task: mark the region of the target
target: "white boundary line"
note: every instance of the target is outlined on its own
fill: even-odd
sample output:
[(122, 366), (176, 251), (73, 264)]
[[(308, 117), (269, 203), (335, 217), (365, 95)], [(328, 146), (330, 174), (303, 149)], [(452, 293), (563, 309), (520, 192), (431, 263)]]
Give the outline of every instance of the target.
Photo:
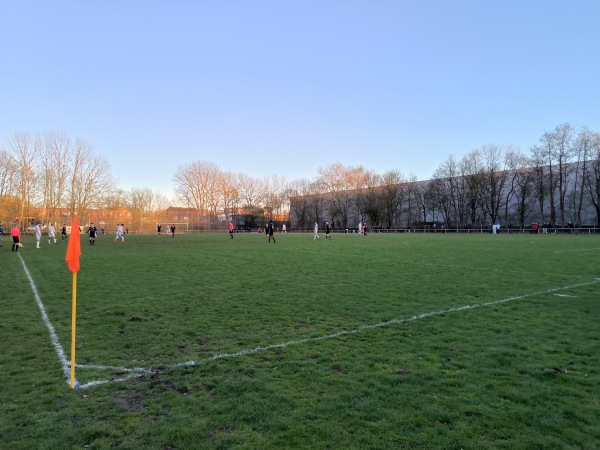
[[(429, 312), (403, 319), (394, 319), (374, 324), (364, 325), (352, 330), (344, 330), (331, 334), (289, 341), (282, 343), (242, 350), (236, 353), (222, 353), (200, 360), (192, 360), (163, 367), (168, 370), (205, 364), (220, 359), (227, 359), (240, 357), (274, 349), (297, 345), (329, 339), (334, 339), (342, 336), (355, 334), (374, 329), (386, 327), (391, 325), (404, 324), (414, 321), (434, 316), (461, 311), (485, 307), (519, 300), (538, 295), (542, 295), (589, 285), (600, 283), (600, 278), (594, 278), (593, 281), (555, 288), (507, 298), (470, 305), (465, 305), (444, 310)], [(156, 372), (157, 369), (145, 368), (132, 368), (94, 364), (76, 364), (76, 368), (85, 369), (108, 370), (129, 374), (122, 377), (103, 380), (96, 380), (80, 385), (80, 388), (88, 388), (108, 383), (125, 381), (148, 374)], [(67, 359), (54, 329), (48, 318), (32, 278), (21, 256), (19, 256), (45, 323), (49, 331), (52, 342), (59, 357), (67, 383), (70, 384), (70, 363)]]
[(40, 298), (35, 284), (20, 253), (19, 256), (27, 278), (28, 279), (36, 301), (41, 313), (44, 322), (49, 332), (52, 343), (59, 358), (67, 384), (70, 384), (70, 362), (66, 357), (66, 355), (53, 326), (48, 317), (43, 304)]
[(587, 248), (585, 249), (578, 249), (564, 250), (560, 250), (554, 251), (555, 254), (562, 253), (573, 252), (592, 251), (600, 250), (600, 248)]

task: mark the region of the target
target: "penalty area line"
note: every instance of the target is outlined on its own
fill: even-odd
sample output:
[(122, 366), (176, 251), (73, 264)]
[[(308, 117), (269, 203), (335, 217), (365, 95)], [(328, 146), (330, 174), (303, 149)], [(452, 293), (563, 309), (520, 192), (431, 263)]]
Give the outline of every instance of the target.
[(386, 327), (391, 325), (404, 324), (414, 321), (438, 315), (501, 304), (534, 296), (541, 295), (588, 285), (595, 284), (600, 282), (600, 277), (593, 281), (579, 284), (556, 288), (546, 290), (488, 302), (470, 305), (466, 305), (439, 311), (429, 312), (403, 319), (394, 319), (374, 324), (364, 325), (352, 330), (343, 330), (335, 333), (314, 337), (290, 341), (282, 343), (248, 349), (236, 353), (226, 354), (218, 354), (206, 359), (198, 360), (193, 360), (168, 366), (170, 368), (177, 368), (198, 365), (220, 359), (233, 358), (261, 352), (269, 350), (328, 339), (338, 338), (342, 336), (360, 333), (369, 330)]
[[(552, 294), (557, 292), (600, 283), (600, 278), (595, 278), (593, 281), (539, 291), (527, 294), (481, 303), (456, 307), (438, 311), (429, 312), (402, 319), (393, 319), (375, 324), (363, 325), (351, 330), (343, 330), (338, 332), (315, 337), (311, 337), (264, 346), (259, 346), (249, 349), (245, 349), (235, 353), (220, 353), (204, 359), (188, 361), (165, 366), (167, 370), (201, 365), (222, 359), (230, 359), (259, 353), (265, 351), (329, 339), (333, 339), (343, 336), (356, 334), (370, 330), (394, 325), (405, 324), (418, 320), (445, 314), (497, 305), (540, 295)], [(137, 368), (129, 369), (122, 367), (117, 367), (94, 365), (82, 365), (81, 368), (92, 368), (117, 370), (121, 372), (133, 372), (126, 376), (109, 380), (102, 380), (94, 381), (81, 385), (81, 389), (108, 383), (126, 381), (155, 371), (151, 369)]]
[[(434, 316), (473, 309), (502, 304), (535, 296), (549, 294), (584, 286), (600, 283), (600, 278), (594, 278), (592, 281), (554, 288), (482, 303), (478, 303), (450, 308), (438, 311), (433, 311), (402, 319), (394, 319), (374, 324), (362, 325), (352, 330), (344, 330), (325, 335), (293, 340), (281, 343), (245, 349), (235, 353), (220, 353), (207, 358), (182, 362), (161, 367), (161, 371), (202, 365), (221, 359), (237, 358), (266, 351), (330, 339), (394, 325), (400, 325)], [(106, 384), (126, 381), (154, 373), (159, 369), (151, 369), (140, 367), (129, 368), (125, 367), (96, 364), (76, 364), (77, 368), (84, 369), (111, 370), (122, 373), (128, 373), (126, 375), (109, 379), (91, 381), (80, 385), (80, 389), (89, 388)], [(61, 360), (67, 381), (69, 382), (70, 363), (66, 358), (55, 331), (47, 316), (29, 272), (24, 262), (22, 263), (47, 326), (57, 353)]]

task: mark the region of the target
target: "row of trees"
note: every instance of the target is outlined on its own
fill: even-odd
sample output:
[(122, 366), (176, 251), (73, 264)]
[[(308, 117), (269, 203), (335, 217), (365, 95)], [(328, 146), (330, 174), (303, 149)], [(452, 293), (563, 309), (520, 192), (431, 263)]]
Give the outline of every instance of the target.
[(291, 201), (292, 224), (299, 227), (310, 227), (313, 222), (328, 220), (339, 228), (353, 228), (360, 222), (368, 221), (370, 225), (388, 228), (412, 227), (434, 222), (443, 223), (450, 227), (483, 226), (500, 222), (524, 227), (528, 222), (547, 222), (565, 225), (569, 222), (581, 224), (597, 224), (600, 216), (600, 135), (585, 128), (576, 129), (569, 124), (562, 124), (545, 133), (527, 155), (514, 148), (495, 145), (486, 145), (472, 151), (460, 159), (452, 155), (442, 162), (429, 181), (417, 181), (415, 176), (405, 177), (395, 169), (380, 175), (360, 167), (347, 167), (337, 164), (321, 170), (316, 180), (295, 185), (291, 190), (295, 195)]
[(530, 149), (529, 154), (524, 154), (517, 150), (493, 145), (488, 145), (471, 152), (459, 161), (450, 156), (435, 173), (429, 187), (433, 203), (447, 222), (455, 224), (502, 221), (507, 224), (512, 221), (523, 226), (527, 221), (546, 222), (565, 225), (569, 222), (578, 223), (597, 223), (600, 216), (600, 135), (585, 128), (576, 129), (568, 124), (561, 124), (553, 130), (544, 133), (537, 144)]
[(156, 223), (168, 223), (173, 219), (166, 211), (169, 206), (177, 205), (196, 210), (201, 213), (192, 215), (204, 226), (213, 226), (221, 221), (226, 210), (229, 215), (243, 214), (246, 218), (255, 217), (259, 220), (277, 214), (286, 214), (289, 203), (286, 194), (286, 186), (283, 178), (275, 176), (260, 180), (241, 173), (234, 174), (221, 171), (216, 165), (208, 162), (196, 162), (179, 166), (173, 178), (176, 200), (169, 199), (147, 187), (133, 188), (128, 191), (119, 188), (117, 182), (112, 175), (109, 162), (104, 158), (95, 154), (93, 146), (79, 138), (73, 139), (62, 132), (49, 132), (34, 134), (17, 132), (0, 149), (0, 220), (8, 223), (17, 220), (24, 229), (39, 220), (44, 223), (69, 223), (76, 214), (80, 219), (80, 223), (94, 222), (111, 226), (119, 222), (128, 222), (129, 231), (148, 232), (153, 231)]
[(244, 224), (274, 216), (283, 216), (289, 209), (289, 192), (284, 178), (277, 176), (267, 177), (261, 180), (249, 176), (245, 174), (225, 172), (213, 163), (202, 161), (197, 161), (189, 164), (179, 165), (173, 178), (175, 192), (179, 204), (204, 212), (207, 216), (217, 223), (220, 217), (226, 216), (228, 221), (230, 217), (237, 218), (240, 223), (244, 217)]
[(431, 180), (419, 181), (413, 174), (406, 178), (398, 169), (379, 174), (360, 167), (348, 167), (338, 163), (319, 169), (317, 176), (288, 182), (277, 176), (257, 179), (242, 173), (225, 172), (211, 162), (197, 161), (179, 166), (172, 178), (176, 200), (170, 200), (146, 187), (124, 191), (118, 188), (106, 159), (95, 154), (91, 145), (80, 139), (72, 139), (59, 131), (39, 134), (16, 133), (0, 151), (0, 220), (9, 221), (19, 219), (24, 227), (34, 220), (46, 222), (67, 222), (76, 214), (88, 221), (114, 223), (126, 220), (133, 231), (151, 231), (157, 222), (164, 222), (166, 208), (175, 204), (198, 212), (204, 223), (218, 223), (230, 217), (261, 219), (287, 216), (295, 227), (309, 228), (313, 223), (328, 220), (338, 228), (352, 228), (362, 221), (374, 226), (394, 228), (434, 222), (460, 227), (466, 224), (479, 226), (499, 222), (525, 226), (526, 222), (577, 223), (597, 223), (600, 216), (600, 135), (587, 129), (563, 124), (543, 134), (538, 143), (526, 154), (515, 148), (489, 145), (476, 149), (459, 159), (451, 155), (435, 171)]
[(154, 194), (150, 188), (133, 189), (129, 192), (125, 192), (117, 187), (107, 160), (95, 154), (91, 145), (81, 139), (73, 139), (61, 132), (47, 132), (33, 135), (26, 133), (15, 133), (0, 150), (0, 220), (9, 222), (18, 220), (23, 228), (36, 221), (62, 223), (69, 222), (76, 213), (84, 221), (89, 221), (93, 211), (93, 215), (113, 224), (122, 219), (125, 210), (128, 217), (142, 217), (144, 212), (159, 210), (168, 207), (168, 200), (159, 194)]

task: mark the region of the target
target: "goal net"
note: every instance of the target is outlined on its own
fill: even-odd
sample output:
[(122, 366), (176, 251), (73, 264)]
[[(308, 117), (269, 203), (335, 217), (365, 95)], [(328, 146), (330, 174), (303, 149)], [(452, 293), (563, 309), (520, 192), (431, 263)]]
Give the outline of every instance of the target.
[(159, 232), (159, 225), (160, 227), (160, 235), (167, 235), (171, 233), (171, 227), (175, 227), (175, 234), (189, 234), (189, 228), (187, 222), (176, 222), (174, 223), (155, 223), (155, 233), (158, 234)]

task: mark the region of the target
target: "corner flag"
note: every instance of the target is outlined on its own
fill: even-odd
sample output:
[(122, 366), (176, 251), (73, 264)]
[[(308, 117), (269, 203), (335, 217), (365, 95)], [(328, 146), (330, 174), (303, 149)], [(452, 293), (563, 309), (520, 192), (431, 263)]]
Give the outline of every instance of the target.
[(79, 258), (81, 255), (81, 246), (79, 226), (77, 216), (72, 224), (70, 237), (68, 243), (67, 251), (65, 260), (68, 265), (70, 271), (74, 273), (80, 271), (80, 265)]
[(66, 256), (65, 260), (69, 268), (73, 275), (72, 292), (72, 328), (71, 351), (70, 384), (70, 388), (75, 389), (76, 387), (75, 376), (75, 350), (76, 328), (76, 299), (77, 273), (80, 269), (79, 257), (81, 256), (81, 245), (79, 225), (77, 217), (75, 217), (72, 224), (70, 237), (68, 243)]

